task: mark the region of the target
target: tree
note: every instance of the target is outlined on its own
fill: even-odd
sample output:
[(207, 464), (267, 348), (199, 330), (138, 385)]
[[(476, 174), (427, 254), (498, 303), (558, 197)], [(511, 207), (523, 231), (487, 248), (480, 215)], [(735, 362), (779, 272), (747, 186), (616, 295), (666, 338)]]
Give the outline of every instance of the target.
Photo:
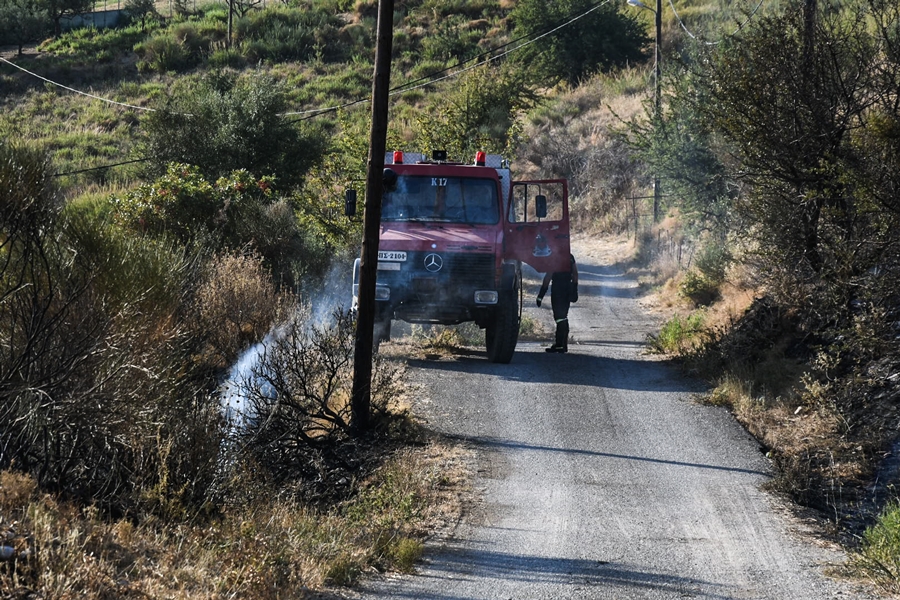
[(567, 23), (579, 15), (583, 16), (516, 53), (515, 61), (541, 81), (554, 83), (564, 81), (573, 86), (593, 74), (632, 62), (638, 62), (646, 59), (645, 48), (650, 41), (641, 22), (633, 15), (620, 12), (620, 2), (605, 3), (588, 13), (595, 4), (592, 0), (522, 0), (510, 14), (517, 36), (537, 37)]
[(739, 35), (702, 51), (678, 86), (673, 86), (664, 117), (647, 130), (646, 154), (676, 182), (689, 185), (695, 208), (713, 207), (717, 198), (726, 203), (715, 208), (739, 217), (754, 236), (756, 255), (765, 261), (765, 272), (789, 284), (778, 288), (802, 304), (817, 298), (809, 309), (830, 325), (848, 323), (860, 306), (890, 307), (895, 291), (885, 282), (887, 273), (897, 273), (900, 217), (896, 191), (900, 188), (900, 106), (898, 102), (900, 13), (894, 3), (864, 0), (853, 5), (824, 10), (811, 21), (809, 11), (799, 6), (781, 15), (757, 19)]
[(175, 91), (163, 107), (147, 115), (142, 122), (144, 155), (151, 160), (151, 176), (163, 175), (171, 161), (198, 166), (205, 178), (213, 181), (235, 170), (245, 169), (256, 176), (274, 175), (282, 190), (298, 184), (310, 166), (318, 160), (325, 142), (322, 136), (315, 131), (303, 132), (279, 114), (287, 110), (285, 87), (270, 76), (261, 74), (240, 78), (234, 75), (212, 74), (197, 82), (189, 82)]
[(671, 68), (665, 84), (669, 91), (665, 99), (664, 111), (657, 113), (651, 98), (645, 105), (647, 119), (636, 119), (628, 124), (629, 142), (648, 171), (666, 182), (667, 196), (675, 201), (682, 217), (692, 230), (711, 232), (719, 242), (741, 225), (733, 208), (742, 188), (726, 165), (728, 158), (720, 133), (710, 127), (698, 111), (699, 98), (704, 96), (703, 83), (683, 65)]
[(155, 0), (126, 0), (124, 7), (126, 14), (132, 19), (140, 19), (142, 27), (145, 27), (146, 19), (157, 14)]
[(519, 112), (533, 106), (538, 98), (529, 83), (530, 78), (523, 70), (509, 67), (495, 68), (485, 66), (465, 74), (456, 88), (448, 93), (438, 97), (436, 104), (430, 113), (419, 119), (419, 135), (421, 146), (424, 150), (443, 149), (456, 158), (473, 157), (477, 150), (499, 153), (507, 153), (513, 144), (518, 125), (516, 119)]
[(50, 18), (54, 25), (54, 34), (58, 36), (61, 32), (61, 20), (65, 17), (74, 17), (91, 11), (93, 6), (93, 0), (44, 0)]
[(48, 28), (49, 18), (45, 4), (39, 1), (29, 0), (0, 0), (0, 44), (12, 44), (17, 46), (19, 55), (21, 55), (25, 44), (39, 41)]

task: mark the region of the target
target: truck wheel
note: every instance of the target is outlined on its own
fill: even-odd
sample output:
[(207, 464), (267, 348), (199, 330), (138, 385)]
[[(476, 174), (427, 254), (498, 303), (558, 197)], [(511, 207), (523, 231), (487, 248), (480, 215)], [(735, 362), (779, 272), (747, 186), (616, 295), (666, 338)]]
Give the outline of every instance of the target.
[(514, 353), (517, 342), (519, 329), (519, 315), (517, 299), (518, 295), (514, 290), (501, 294), (493, 322), (489, 323), (485, 329), (487, 356), (491, 362), (506, 364), (510, 362)]
[(378, 343), (391, 340), (391, 324), (392, 322), (390, 318), (377, 318), (374, 325), (374, 338), (377, 344)]

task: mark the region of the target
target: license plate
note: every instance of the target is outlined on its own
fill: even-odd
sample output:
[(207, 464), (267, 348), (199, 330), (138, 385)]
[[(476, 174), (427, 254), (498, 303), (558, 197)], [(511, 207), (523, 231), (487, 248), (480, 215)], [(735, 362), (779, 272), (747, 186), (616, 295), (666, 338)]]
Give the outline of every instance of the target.
[(379, 261), (377, 266), (377, 270), (390, 271), (400, 271), (401, 265), (397, 262), (383, 262)]
[(388, 261), (405, 262), (407, 259), (407, 253), (404, 251), (378, 251), (378, 261)]

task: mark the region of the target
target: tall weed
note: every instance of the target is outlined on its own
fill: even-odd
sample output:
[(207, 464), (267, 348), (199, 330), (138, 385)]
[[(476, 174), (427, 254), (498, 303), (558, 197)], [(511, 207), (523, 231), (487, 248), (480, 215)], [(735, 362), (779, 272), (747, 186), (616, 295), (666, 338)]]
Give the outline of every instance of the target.
[(709, 335), (704, 327), (705, 315), (704, 311), (695, 311), (686, 317), (674, 316), (663, 325), (658, 334), (652, 334), (648, 336), (648, 345), (652, 351), (680, 356), (693, 354), (703, 343), (709, 339)]
[(859, 550), (852, 556), (852, 565), (869, 577), (890, 593), (900, 592), (900, 502), (895, 500), (887, 505), (875, 524), (866, 529)]

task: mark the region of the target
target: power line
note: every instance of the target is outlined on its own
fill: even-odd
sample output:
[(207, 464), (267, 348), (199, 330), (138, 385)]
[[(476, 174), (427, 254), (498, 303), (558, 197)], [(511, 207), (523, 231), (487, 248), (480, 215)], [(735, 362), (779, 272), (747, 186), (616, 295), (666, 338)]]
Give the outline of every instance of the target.
[[(459, 67), (472, 60), (492, 54), (498, 50), (529, 37), (534, 34), (525, 35), (483, 53), (471, 59), (432, 73), (413, 81), (402, 84), (390, 90), (390, 96), (422, 88), (440, 81), (451, 78), (504, 57), (520, 49), (528, 46), (586, 16), (612, 0), (602, 0), (580, 14), (567, 20), (556, 22), (561, 24), (557, 25), (524, 43), (496, 56), (491, 57), (483, 61), (458, 70), (438, 78), (433, 77), (454, 68)], [(281, 113), (285, 115), (293, 115), (306, 114), (306, 116), (291, 121), (292, 123), (310, 119), (320, 115), (350, 107), (368, 101), (366, 98), (330, 107), (299, 112)], [(414, 84), (427, 79), (421, 84), (410, 87)]]
[(154, 112), (157, 109), (137, 106), (115, 101), (69, 87), (32, 72), (0, 56), (0, 61), (43, 81), (59, 87), (68, 91), (111, 104), (133, 109), (137, 110)]
[[(725, 35), (726, 38), (736, 35), (751, 20), (762, 5), (765, 0), (760, 0), (756, 6), (747, 17), (747, 19), (742, 23), (732, 32)], [(669, 0), (669, 4), (676, 19), (683, 30), (693, 39), (698, 39), (696, 35), (689, 30), (678, 14), (674, 4), (673, 0)], [(724, 40), (719, 40), (714, 42), (703, 41), (704, 44), (709, 45), (715, 45), (719, 44)]]
[(55, 173), (52, 177), (58, 177), (83, 173), (111, 168), (151, 160), (150, 158), (141, 158), (122, 162), (95, 167), (61, 173)]

